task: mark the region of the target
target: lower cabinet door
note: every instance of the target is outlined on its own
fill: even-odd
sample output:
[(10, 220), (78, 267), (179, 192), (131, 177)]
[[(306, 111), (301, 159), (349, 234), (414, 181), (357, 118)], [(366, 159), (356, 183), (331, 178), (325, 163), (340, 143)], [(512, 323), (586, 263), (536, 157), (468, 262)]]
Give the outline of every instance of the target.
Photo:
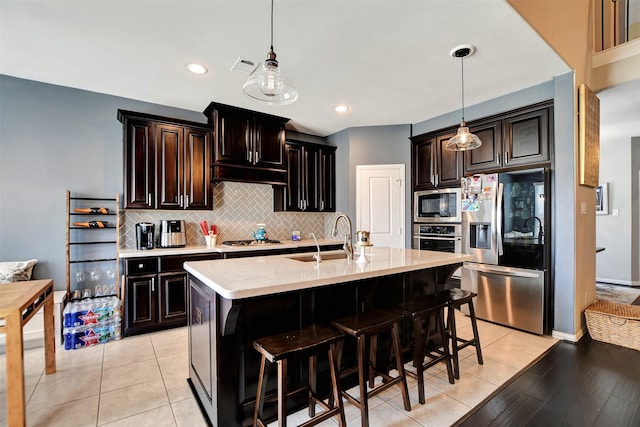
[(149, 276), (128, 277), (126, 285), (127, 292), (126, 311), (126, 320), (125, 335), (129, 335), (136, 332), (139, 329), (145, 329), (151, 327), (157, 323), (156, 282), (156, 275), (147, 275)]
[(177, 273), (167, 273), (159, 275), (160, 287), (160, 314), (159, 320), (160, 324), (167, 323), (187, 325), (187, 272), (179, 272)]

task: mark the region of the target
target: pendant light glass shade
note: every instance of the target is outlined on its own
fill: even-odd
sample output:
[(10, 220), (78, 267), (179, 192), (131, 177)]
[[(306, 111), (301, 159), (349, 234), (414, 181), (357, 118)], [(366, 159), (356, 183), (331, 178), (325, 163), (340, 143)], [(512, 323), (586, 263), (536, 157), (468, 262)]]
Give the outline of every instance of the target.
[(449, 139), (445, 147), (447, 150), (454, 151), (463, 151), (475, 149), (482, 145), (482, 141), (474, 134), (470, 133), (469, 128), (468, 128), (464, 119), (464, 57), (471, 55), (476, 49), (471, 45), (464, 45), (453, 49), (450, 53), (450, 55), (456, 58), (461, 58), (461, 69), (462, 83), (461, 87), (462, 97), (462, 117), (460, 125), (455, 136)]
[(482, 145), (482, 141), (474, 134), (470, 133), (469, 129), (466, 125), (466, 122), (462, 121), (457, 131), (456, 135), (449, 140), (446, 145), (446, 149), (452, 151), (464, 151), (478, 148)]
[(280, 73), (279, 65), (273, 47), (273, 0), (271, 2), (271, 46), (265, 61), (257, 67), (255, 71), (251, 74), (243, 86), (243, 93), (248, 97), (264, 103), (268, 105), (284, 105), (292, 103), (296, 101), (298, 97), (298, 91), (290, 80)]
[(245, 95), (251, 98), (270, 105), (284, 105), (292, 103), (296, 101), (298, 97), (298, 91), (290, 80), (281, 74), (276, 58), (276, 54), (271, 50), (268, 55), (267, 60), (258, 67), (249, 77), (243, 86), (243, 91)]

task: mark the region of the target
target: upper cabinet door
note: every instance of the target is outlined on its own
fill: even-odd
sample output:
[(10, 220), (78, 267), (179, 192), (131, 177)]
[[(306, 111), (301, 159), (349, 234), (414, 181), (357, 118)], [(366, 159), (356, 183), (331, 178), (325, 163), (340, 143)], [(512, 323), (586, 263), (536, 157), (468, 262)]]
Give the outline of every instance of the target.
[(436, 138), (431, 138), (426, 140), (413, 143), (413, 171), (414, 189), (424, 189), (436, 186), (435, 175), (434, 152), (435, 150)]
[(460, 180), (462, 173), (462, 153), (455, 151), (450, 151), (445, 148), (448, 140), (456, 134), (453, 133), (442, 135), (437, 137), (436, 164), (437, 162), (436, 181), (436, 186), (455, 186), (460, 185)]
[(145, 209), (155, 208), (155, 154), (153, 132), (153, 124), (147, 121), (123, 118), (124, 130), (124, 208)]
[(173, 125), (161, 124), (156, 124), (156, 128), (155, 135), (156, 139), (157, 157), (158, 208), (163, 209), (182, 209), (184, 202), (183, 184), (184, 144), (183, 127)]
[(302, 210), (302, 202), (305, 196), (304, 179), (304, 149), (301, 144), (287, 143), (285, 146), (285, 153), (287, 173), (287, 185), (277, 189), (284, 192), (284, 210), (289, 211), (298, 211)]
[(497, 120), (470, 127), (470, 132), (476, 135), (482, 142), (482, 147), (464, 152), (464, 156), (465, 172), (474, 172), (495, 169), (502, 166), (502, 120)]
[(321, 209), (320, 204), (320, 188), (322, 185), (321, 181), (320, 160), (320, 150), (317, 146), (307, 145), (304, 152), (304, 166), (305, 172), (303, 176), (305, 192), (303, 209), (306, 211), (318, 211)]
[(184, 171), (184, 209), (209, 209), (213, 208), (213, 203), (211, 177), (212, 147), (211, 131), (205, 129), (185, 128), (185, 145), (184, 150), (185, 154)]
[(253, 164), (259, 167), (280, 169), (284, 169), (284, 162), (283, 151), (285, 135), (284, 132), (284, 124), (273, 121), (265, 121), (258, 118), (255, 121), (253, 155), (251, 159)]
[(216, 136), (217, 140), (215, 156), (215, 162), (220, 162), (228, 164), (248, 165), (251, 164), (249, 157), (252, 147), (251, 140), (252, 120), (245, 114), (232, 110), (217, 114), (217, 123)]
[(503, 162), (504, 166), (511, 166), (541, 162), (545, 162), (549, 160), (549, 114), (550, 108), (543, 108), (508, 117), (503, 120), (504, 136), (504, 147)]
[(336, 207), (335, 202), (335, 193), (336, 189), (335, 180), (335, 175), (336, 147), (321, 147), (319, 155), (319, 165), (320, 169), (319, 178), (319, 191), (320, 201), (319, 210), (325, 212), (335, 212)]

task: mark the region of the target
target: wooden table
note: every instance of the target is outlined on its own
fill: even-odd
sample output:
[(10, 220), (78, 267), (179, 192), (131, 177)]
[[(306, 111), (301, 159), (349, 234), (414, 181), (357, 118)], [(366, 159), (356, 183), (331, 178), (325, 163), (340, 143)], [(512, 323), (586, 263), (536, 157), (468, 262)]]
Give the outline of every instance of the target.
[(22, 328), (34, 315), (44, 305), (44, 320), (45, 368), (46, 374), (56, 373), (54, 322), (53, 302), (54, 290), (53, 280), (47, 279), (5, 284), (0, 284), (0, 332), (6, 333), (6, 358), (8, 423), (10, 427), (26, 425), (23, 353), (23, 341)]

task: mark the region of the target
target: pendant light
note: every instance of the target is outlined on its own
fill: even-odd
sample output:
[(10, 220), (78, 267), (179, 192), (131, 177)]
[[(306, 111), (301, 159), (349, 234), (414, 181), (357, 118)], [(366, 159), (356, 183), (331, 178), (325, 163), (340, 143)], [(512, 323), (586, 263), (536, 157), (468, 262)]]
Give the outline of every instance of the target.
[(461, 59), (461, 67), (462, 83), (461, 87), (462, 97), (462, 117), (460, 125), (455, 136), (448, 141), (446, 145), (446, 149), (452, 151), (464, 151), (478, 148), (482, 145), (482, 141), (474, 134), (470, 133), (464, 118), (464, 58), (474, 53), (475, 47), (471, 45), (462, 45), (453, 49), (450, 53), (452, 57)]
[(290, 80), (280, 73), (279, 65), (273, 47), (273, 0), (271, 0), (271, 41), (270, 50), (267, 55), (267, 59), (251, 74), (243, 86), (243, 93), (248, 97), (264, 103), (268, 105), (285, 105), (290, 104), (296, 101), (298, 97), (298, 91)]

